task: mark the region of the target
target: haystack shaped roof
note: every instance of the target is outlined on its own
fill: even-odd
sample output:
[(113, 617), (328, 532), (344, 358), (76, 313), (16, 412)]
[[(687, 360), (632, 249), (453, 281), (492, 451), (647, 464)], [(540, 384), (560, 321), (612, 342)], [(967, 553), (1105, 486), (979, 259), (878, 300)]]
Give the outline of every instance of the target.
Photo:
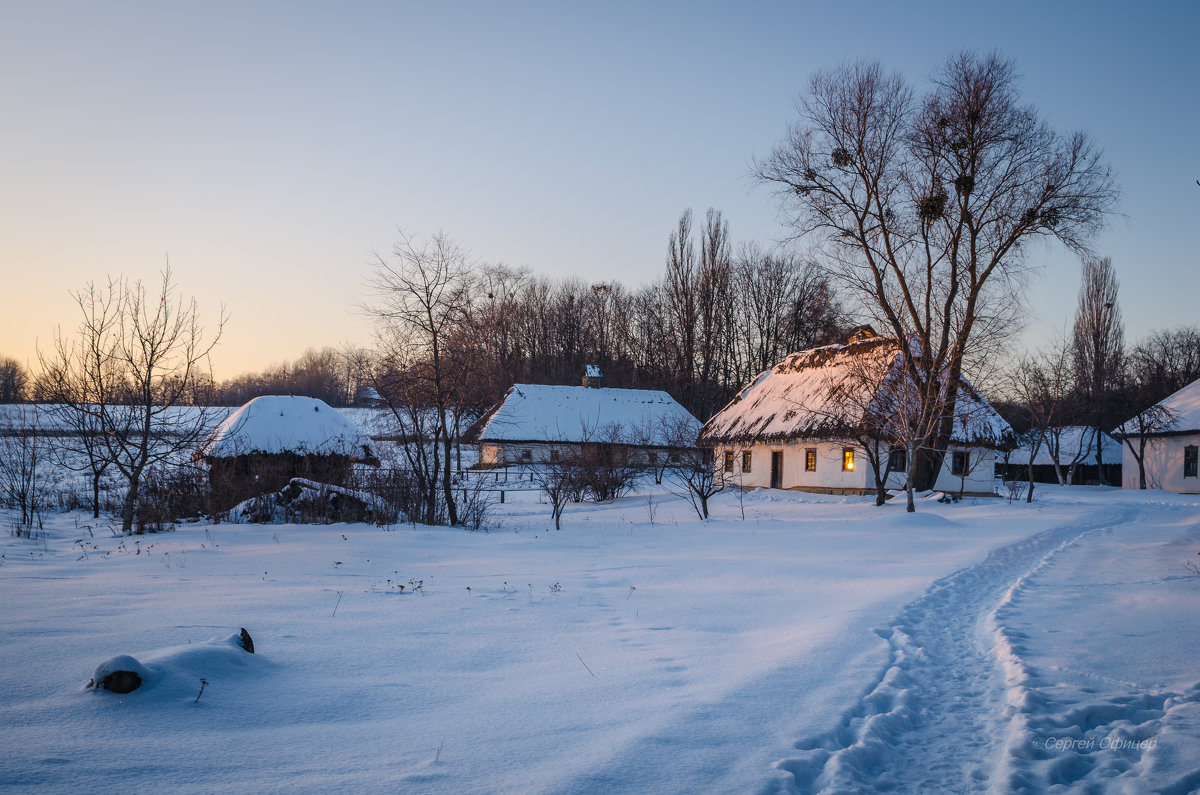
[(514, 384), (500, 402), (487, 411), (466, 433), (466, 440), (473, 442), (541, 443), (548, 442), (574, 443), (608, 441), (663, 447), (675, 446), (684, 438), (690, 447), (701, 424), (665, 391), (650, 390)]
[[(745, 443), (810, 438), (841, 438), (861, 427), (886, 428), (889, 422), (886, 406), (895, 404), (902, 385), (908, 381), (903, 372), (902, 347), (894, 337), (866, 337), (844, 344), (834, 344), (791, 354), (774, 367), (760, 374), (702, 427), (700, 444)], [(953, 442), (999, 446), (1012, 429), (964, 378), (958, 391)]]
[(195, 458), (232, 458), (240, 455), (294, 453), (304, 455), (342, 455), (357, 461), (377, 460), (369, 439), (357, 426), (338, 411), (319, 399), (300, 396), (262, 396), (252, 400), (235, 411), (210, 434), (197, 451)]

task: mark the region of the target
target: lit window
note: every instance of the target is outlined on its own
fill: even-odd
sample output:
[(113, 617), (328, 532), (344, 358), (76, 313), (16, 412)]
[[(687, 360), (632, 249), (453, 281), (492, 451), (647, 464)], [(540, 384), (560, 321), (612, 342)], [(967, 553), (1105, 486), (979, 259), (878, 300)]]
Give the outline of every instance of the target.
[(854, 471), (854, 451), (848, 447), (843, 450), (843, 471)]
[(752, 460), (752, 455), (751, 451), (743, 451), (742, 456), (742, 471), (746, 473), (751, 472)]
[(732, 472), (734, 467), (734, 454), (731, 450), (724, 453), (724, 472)]
[(805, 471), (812, 472), (816, 472), (817, 462), (816, 448), (806, 448), (805, 453)]
[(1184, 447), (1184, 477), (1191, 478), (1196, 478), (1198, 475), (1198, 447), (1194, 445)]

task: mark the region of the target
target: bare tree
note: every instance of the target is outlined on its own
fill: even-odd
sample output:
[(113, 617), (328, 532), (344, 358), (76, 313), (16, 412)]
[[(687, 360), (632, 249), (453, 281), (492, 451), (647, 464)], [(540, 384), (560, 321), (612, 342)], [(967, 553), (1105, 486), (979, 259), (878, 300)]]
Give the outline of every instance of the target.
[(682, 418), (663, 425), (662, 434), (669, 447), (675, 451), (675, 458), (665, 470), (665, 479), (668, 491), (688, 501), (702, 520), (709, 517), (708, 501), (725, 488), (729, 483), (723, 468), (718, 468), (712, 447), (696, 447), (698, 428), (690, 419)]
[(186, 413), (176, 410), (193, 391), (195, 380), (205, 371), (209, 353), (219, 340), (226, 319), (223, 311), (212, 338), (206, 339), (195, 300), (177, 297), (169, 266), (162, 271), (158, 294), (152, 296), (142, 282), (111, 278), (103, 289), (92, 283), (72, 295), (83, 316), (75, 338), (56, 332), (53, 352), (42, 355), (43, 377), (66, 419), (67, 428), (80, 430), (86, 437), (97, 436), (103, 447), (98, 456), (117, 468), (128, 484), (121, 512), (123, 532), (133, 532), (142, 477), (149, 466), (176, 463), (183, 454), (191, 452), (211, 426), (209, 413), (202, 407)]
[(1102, 455), (1103, 431), (1119, 419), (1114, 413), (1113, 397), (1124, 354), (1124, 331), (1118, 299), (1119, 284), (1110, 258), (1084, 258), (1082, 265), (1082, 276), (1073, 330), (1073, 350), (1078, 383), (1087, 402), (1090, 425), (1095, 431), (1095, 454), (1101, 484), (1105, 483)]
[(440, 488), (450, 525), (459, 524), (451, 470), (453, 436), (451, 422), (455, 405), (459, 405), (469, 366), (453, 357), (447, 346), (454, 331), (468, 320), (473, 284), (467, 253), (462, 245), (440, 232), (424, 242), (402, 232), (390, 259), (378, 256), (372, 285), (378, 302), (368, 310), (380, 321), (380, 338), (385, 358), (396, 360), (392, 372), (396, 379), (410, 379), (406, 386), (402, 380), (385, 383), (381, 380), (377, 387), (398, 389), (405, 401), (415, 396), (414, 387), (422, 385), (434, 417), (429, 440), (432, 447), (427, 517), (435, 514), (435, 491)]
[(887, 75), (877, 63), (853, 63), (814, 76), (799, 104), (800, 120), (770, 156), (755, 166), (759, 180), (775, 185), (797, 235), (815, 234), (825, 245), (825, 266), (896, 338), (918, 342), (908, 368), (928, 413), (939, 419), (921, 447), (924, 452), (915, 473), (918, 489), (932, 486), (952, 431), (959, 379), (965, 364), (982, 353), (1015, 323), (1028, 243), (1039, 237), (1055, 239), (1082, 252), (1116, 200), (1117, 188), (1099, 150), (1081, 133), (1058, 135), (1020, 101), (1014, 64), (995, 55), (964, 53), (951, 57), (933, 78), (931, 90), (919, 100), (900, 75)]
[(57, 464), (68, 470), (88, 473), (91, 484), (93, 518), (99, 518), (101, 509), (100, 494), (103, 477), (113, 463), (105, 443), (101, 412), (97, 410), (83, 410), (74, 407), (98, 407), (103, 402), (91, 392), (97, 379), (82, 376), (84, 369), (92, 364), (85, 358), (60, 350), (57, 357), (42, 357), (42, 371), (35, 386), (34, 395), (43, 405), (43, 411), (52, 419), (56, 432), (52, 446)]
[(723, 472), (718, 472), (713, 457), (712, 448), (701, 448), (697, 453), (689, 455), (687, 459), (667, 470), (666, 479), (669, 485), (668, 489), (674, 494), (688, 500), (702, 520), (709, 518), (708, 502), (711, 498), (724, 489), (727, 483)]
[(32, 406), (22, 406), (10, 416), (13, 426), (9, 433), (0, 434), (0, 496), (6, 504), (17, 506), (21, 512), (20, 525), (29, 530), (40, 515), (44, 487), (40, 470), (48, 450), (47, 441), (43, 434), (37, 408)]
[(1023, 446), (1028, 450), (1029, 458), (1027, 466), (1028, 486), (1026, 501), (1032, 503), (1034, 486), (1034, 460), (1057, 424), (1061, 424), (1060, 418), (1064, 404), (1073, 388), (1071, 368), (1071, 348), (1067, 343), (1058, 342), (1036, 354), (1026, 356), (1017, 363), (1010, 378), (1010, 390), (1029, 416), (1030, 427), (1026, 433)]
[(580, 459), (571, 446), (563, 446), (549, 461), (532, 467), (530, 474), (532, 480), (547, 497), (550, 501), (556, 531), (561, 529), (561, 517), (567, 503), (579, 494), (582, 487), (580, 479), (581, 475)]

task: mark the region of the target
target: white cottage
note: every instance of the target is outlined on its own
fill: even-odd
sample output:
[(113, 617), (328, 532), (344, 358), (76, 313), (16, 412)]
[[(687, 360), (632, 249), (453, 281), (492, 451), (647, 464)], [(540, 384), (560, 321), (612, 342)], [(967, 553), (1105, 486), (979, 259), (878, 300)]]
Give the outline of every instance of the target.
[[(487, 411), (465, 434), (464, 440), (479, 445), (480, 466), (488, 467), (555, 462), (568, 456), (586, 455), (600, 450), (619, 457), (622, 463), (654, 465), (678, 457), (686, 450), (692, 449), (701, 424), (667, 393), (661, 391), (573, 386), (514, 384), (500, 402)], [(590, 382), (595, 383), (599, 376), (589, 373)]]
[[(744, 487), (768, 487), (829, 493), (866, 494), (874, 491), (874, 474), (867, 449), (862, 445), (863, 429), (884, 427), (893, 420), (881, 415), (897, 399), (889, 393), (902, 378), (901, 347), (896, 339), (859, 332), (846, 345), (831, 345), (792, 354), (773, 368), (761, 374), (703, 426), (698, 443), (714, 449), (715, 465), (728, 481)], [(964, 379), (960, 385), (953, 439), (935, 484), (938, 489), (978, 495), (993, 495), (995, 451), (1012, 431), (984, 398)], [(878, 455), (881, 470), (889, 471), (886, 488), (904, 488), (907, 451), (899, 445)]]
[(1132, 489), (1141, 488), (1141, 473), (1144, 466), (1146, 487), (1187, 494), (1200, 494), (1200, 474), (1198, 470), (1198, 453), (1200, 449), (1200, 379), (1181, 389), (1117, 428), (1112, 435), (1123, 441), (1122, 487)]

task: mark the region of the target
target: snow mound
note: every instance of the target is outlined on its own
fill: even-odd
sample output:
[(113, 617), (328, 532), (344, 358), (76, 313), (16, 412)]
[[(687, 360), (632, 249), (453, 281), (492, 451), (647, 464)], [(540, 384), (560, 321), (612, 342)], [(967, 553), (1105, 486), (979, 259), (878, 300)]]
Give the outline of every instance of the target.
[(371, 493), (318, 482), (303, 478), (292, 478), (284, 488), (279, 491), (254, 497), (237, 504), (226, 514), (231, 521), (241, 520), (263, 524), (293, 523), (308, 524), (325, 524), (337, 522), (365, 522), (375, 524), (390, 524), (407, 519), (383, 500)]
[(133, 692), (138, 698), (167, 703), (185, 700), (195, 700), (202, 687), (212, 683), (226, 683), (243, 678), (266, 662), (244, 646), (243, 631), (225, 637), (213, 638), (203, 642), (162, 649), (142, 655), (141, 659), (127, 654), (116, 655), (98, 665), (88, 686), (103, 692), (104, 678), (122, 671), (133, 672), (140, 680), (140, 684)]

